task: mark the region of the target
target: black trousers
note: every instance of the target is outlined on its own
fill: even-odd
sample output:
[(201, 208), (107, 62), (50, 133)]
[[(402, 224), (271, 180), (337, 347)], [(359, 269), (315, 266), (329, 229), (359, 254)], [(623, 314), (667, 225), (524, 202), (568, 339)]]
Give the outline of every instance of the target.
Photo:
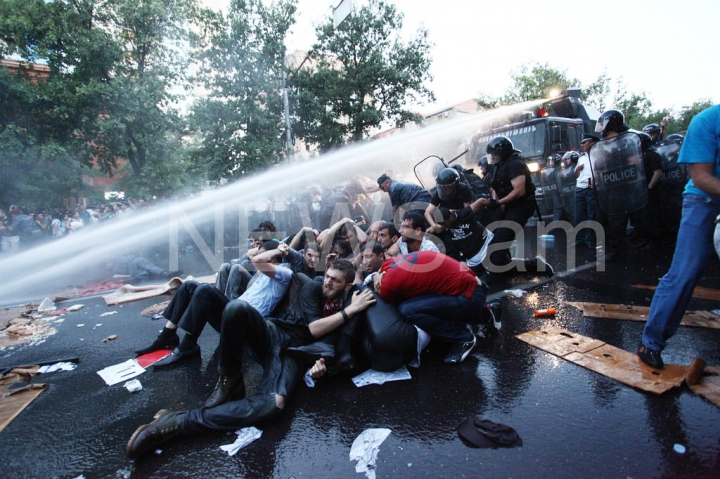
[(254, 396), (242, 400), (232, 401), (213, 408), (202, 408), (189, 411), (186, 417), (186, 425), (190, 431), (232, 430), (253, 425), (278, 415), (283, 410), (277, 407), (275, 400), (276, 394), (288, 397), (295, 389), (303, 376), (304, 370), (295, 360), (284, 355), (283, 351), (286, 346), (295, 345), (290, 337), (273, 322), (266, 319), (251, 306), (244, 301), (237, 299), (228, 304), (223, 314), (220, 347), (220, 361), (219, 368), (221, 374), (240, 374), (244, 350), (263, 367), (263, 376)]
[(198, 337), (201, 333), (208, 322), (216, 331), (220, 332), (223, 311), (230, 300), (214, 286), (209, 284), (201, 284), (194, 281), (185, 281), (179, 288), (173, 299), (163, 313), (164, 317), (187, 332)]
[[(500, 221), (503, 221), (515, 223), (522, 229), (534, 212), (534, 201), (521, 201), (507, 205), (504, 214), (501, 214)], [(504, 227), (496, 227), (493, 231), (494, 236), (489, 246), (501, 243), (510, 243), (515, 240), (516, 234), (512, 228)], [(504, 266), (509, 264), (512, 260), (509, 247), (493, 251), (490, 255), (490, 260), (493, 266)], [(492, 268), (485, 268), (492, 272)]]

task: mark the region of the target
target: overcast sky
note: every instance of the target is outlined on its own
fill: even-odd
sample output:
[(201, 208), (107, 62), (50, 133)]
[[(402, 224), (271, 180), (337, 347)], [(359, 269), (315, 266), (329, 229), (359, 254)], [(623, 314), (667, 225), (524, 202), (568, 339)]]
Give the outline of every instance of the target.
[[(524, 63), (538, 62), (567, 72), (568, 77), (579, 79), (585, 85), (593, 82), (604, 70), (613, 79), (623, 78), (630, 92), (645, 91), (655, 108), (679, 108), (700, 99), (708, 98), (720, 103), (720, 0), (652, 0), (607, 0), (603, 1), (559, 0), (538, 1), (534, 0), (386, 0), (404, 14), (403, 37), (408, 40), (421, 25), (428, 29), (433, 48), (431, 73), (434, 79), (429, 85), (437, 99), (437, 104), (418, 108), (426, 112), (476, 97), (480, 92), (500, 96), (511, 83), (510, 73)], [(289, 53), (296, 49), (308, 50), (315, 38), (313, 27), (329, 16), (341, 0), (299, 0), (296, 22), (286, 42)], [(227, 5), (230, 0), (204, 0), (208, 5)], [(356, 7), (366, 4), (368, 0), (352, 0)]]

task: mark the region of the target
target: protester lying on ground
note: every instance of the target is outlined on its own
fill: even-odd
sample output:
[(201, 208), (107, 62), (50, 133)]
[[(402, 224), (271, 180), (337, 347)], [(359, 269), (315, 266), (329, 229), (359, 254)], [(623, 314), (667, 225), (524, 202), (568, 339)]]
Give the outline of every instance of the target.
[[(162, 349), (173, 349), (172, 353), (154, 364), (156, 369), (177, 365), (200, 355), (200, 348), (197, 341), (207, 322), (220, 333), (223, 310), (231, 300), (212, 285), (202, 284), (192, 281), (184, 281), (163, 314), (168, 320), (161, 333), (149, 347), (135, 351), (138, 356)], [(247, 288), (237, 300), (264, 315), (270, 314), (285, 294), (292, 278), (293, 274), (289, 267), (281, 262), (288, 250), (287, 245), (282, 245), (275, 241), (271, 240), (265, 242), (253, 257), (253, 263), (261, 274), (251, 283), (249, 274), (245, 276)], [(181, 343), (177, 333), (178, 326), (186, 332)]]
[[(233, 431), (273, 418), (283, 411), (287, 401), (300, 381), (305, 371), (297, 360), (283, 352), (286, 348), (306, 345), (336, 330), (375, 302), (371, 290), (346, 294), (352, 289), (355, 272), (350, 262), (337, 259), (326, 272), (324, 282), (308, 281), (303, 287), (296, 301), (285, 314), (277, 318), (267, 318), (244, 301), (234, 301), (223, 311), (220, 341), (219, 379), (215, 389), (202, 408), (176, 412), (161, 409), (150, 424), (140, 426), (131, 436), (125, 452), (129, 458), (137, 458), (176, 438), (204, 435), (214, 431)], [(254, 396), (246, 398), (242, 369), (244, 352), (263, 366), (263, 374)], [(311, 371), (317, 378), (325, 372), (324, 361), (317, 361)]]
[[(451, 344), (451, 349), (444, 359), (444, 363), (458, 363), (464, 361), (476, 345), (476, 326), (481, 326), (487, 330), (498, 329), (500, 321), (500, 302), (494, 302), (486, 305), (485, 300), (488, 289), (467, 266), (439, 252), (422, 251), (387, 259), (373, 279), (373, 286), (375, 290), (384, 301), (397, 307), (398, 313), (406, 320), (429, 334), (431, 337)], [(458, 326), (454, 321), (466, 323), (466, 328)]]
[(144, 258), (131, 255), (122, 255), (115, 257), (113, 261), (107, 263), (107, 269), (111, 269), (115, 278), (122, 279), (127, 283), (132, 284), (137, 284), (148, 281), (166, 280), (166, 281), (183, 274), (183, 270), (166, 271)]

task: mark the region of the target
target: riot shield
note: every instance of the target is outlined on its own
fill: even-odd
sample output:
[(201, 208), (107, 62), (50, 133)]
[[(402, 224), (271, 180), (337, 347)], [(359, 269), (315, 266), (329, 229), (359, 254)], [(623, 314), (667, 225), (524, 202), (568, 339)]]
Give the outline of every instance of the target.
[(562, 204), (559, 194), (557, 185), (554, 177), (555, 167), (550, 166), (543, 169), (540, 173), (540, 184), (543, 191), (543, 196), (545, 204), (549, 212), (553, 212), (555, 208)]
[(648, 196), (645, 178), (640, 139), (638, 135), (632, 132), (627, 132), (615, 137), (596, 142), (589, 151), (590, 162), (596, 194), (597, 205), (603, 213), (609, 216), (626, 214), (640, 210), (648, 202)]
[(684, 186), (688, 179), (685, 165), (676, 163), (678, 158), (681, 145), (675, 142), (663, 143), (655, 147), (657, 152), (662, 160), (662, 164), (663, 174), (659, 184), (668, 186), (679, 185)]
[(687, 169), (687, 164), (677, 164), (681, 144), (677, 142), (662, 142), (656, 148), (657, 153), (661, 156), (663, 173), (658, 186), (660, 191), (660, 204), (659, 208), (660, 224), (663, 232), (670, 233), (676, 232), (680, 224), (682, 209), (682, 195), (685, 185), (689, 178), (689, 173)]
[(574, 174), (575, 165), (571, 165), (565, 168), (556, 168), (554, 174), (554, 179), (557, 186), (558, 196), (560, 197), (562, 206), (565, 211), (572, 221), (574, 218), (574, 195), (576, 183), (576, 178)]
[(439, 172), (444, 168), (449, 166), (439, 157), (431, 155), (417, 163), (414, 168), (414, 173), (420, 184), (423, 188), (429, 191), (436, 186), (436, 178)]

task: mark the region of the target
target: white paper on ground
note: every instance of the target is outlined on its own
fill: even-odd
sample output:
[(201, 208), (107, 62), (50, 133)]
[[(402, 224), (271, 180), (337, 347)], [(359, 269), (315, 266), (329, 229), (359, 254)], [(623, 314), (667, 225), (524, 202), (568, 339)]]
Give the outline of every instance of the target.
[(238, 451), (252, 442), (260, 438), (263, 432), (254, 427), (246, 427), (235, 432), (239, 436), (234, 443), (220, 446), (222, 450), (227, 452), (229, 456), (235, 455)]
[(357, 473), (365, 472), (367, 479), (375, 479), (375, 473), (377, 458), (379, 452), (379, 448), (382, 443), (390, 434), (392, 430), (385, 428), (374, 428), (363, 431), (354, 441), (351, 447), (350, 456), (350, 461), (357, 461), (355, 468)]
[(76, 304), (67, 308), (68, 311), (77, 311), (83, 308), (85, 306), (82, 304)]
[(97, 372), (105, 381), (107, 385), (113, 385), (128, 380), (145, 372), (145, 369), (140, 366), (135, 359), (129, 359), (129, 360), (119, 364), (111, 366)]
[(111, 312), (106, 312), (101, 314), (100, 317), (112, 315), (119, 313), (116, 311), (109, 311)]
[(386, 382), (402, 380), (408, 380), (412, 378), (405, 365), (390, 373), (376, 371), (371, 369), (351, 379), (357, 387), (361, 387), (372, 384), (383, 384)]
[(54, 372), (60, 370), (68, 371), (73, 370), (77, 368), (77, 364), (70, 362), (61, 362), (50, 365), (46, 365), (39, 368), (37, 372), (39, 374)]

